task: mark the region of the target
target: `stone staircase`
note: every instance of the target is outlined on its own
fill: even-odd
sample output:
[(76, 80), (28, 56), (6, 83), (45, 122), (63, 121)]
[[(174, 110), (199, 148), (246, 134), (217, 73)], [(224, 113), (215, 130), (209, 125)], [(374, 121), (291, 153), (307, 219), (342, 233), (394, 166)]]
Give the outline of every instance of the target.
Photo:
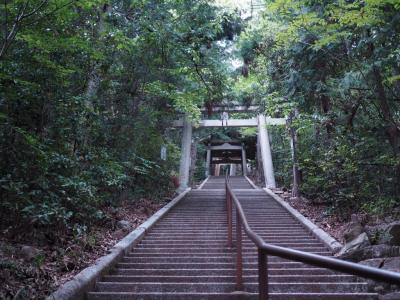
[[(202, 188), (203, 190), (212, 189), (225, 189), (225, 176), (214, 176), (207, 180), (206, 182)], [(247, 181), (245, 177), (239, 176), (231, 176), (230, 179), (230, 183), (234, 189), (253, 189), (252, 185)]]
[[(94, 291), (87, 294), (89, 300), (122, 299), (258, 299), (257, 249), (243, 233), (243, 251), (244, 287), (242, 292), (235, 291), (235, 250), (227, 247), (227, 230), (225, 192), (224, 187), (225, 181), (224, 177), (211, 177), (200, 190), (193, 190), (159, 222), (151, 230), (133, 251), (123, 258), (110, 275), (105, 276), (97, 283)], [(270, 299), (378, 299), (377, 294), (367, 293), (367, 283), (349, 275), (338, 274), (332, 271), (282, 259), (277, 257), (269, 257), (269, 281)], [(244, 177), (232, 177), (231, 184), (243, 207), (251, 227), (269, 243), (327, 256), (331, 255), (330, 251), (285, 210), (263, 191), (254, 189)]]

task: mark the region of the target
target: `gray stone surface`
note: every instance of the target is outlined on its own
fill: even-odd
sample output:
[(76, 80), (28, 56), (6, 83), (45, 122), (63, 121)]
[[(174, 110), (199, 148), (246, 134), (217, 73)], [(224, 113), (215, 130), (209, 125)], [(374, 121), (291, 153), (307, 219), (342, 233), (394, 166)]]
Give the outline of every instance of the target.
[(26, 261), (32, 261), (36, 256), (40, 254), (40, 250), (37, 249), (31, 246), (25, 246), (27, 245), (23, 246), (22, 245), (20, 252), (21, 257)]
[[(378, 258), (368, 259), (360, 262), (360, 264), (378, 268), (389, 271), (398, 272), (400, 271), (400, 257), (391, 257), (387, 258)], [(368, 280), (369, 290), (383, 294), (387, 294), (388, 295), (381, 296), (380, 299), (400, 299), (400, 298), (395, 298), (396, 294), (398, 297), (398, 292), (400, 291), (398, 286), (389, 284), (384, 282)]]
[(246, 179), (249, 183), (254, 189), (258, 189), (260, 188), (256, 185), (254, 183), (249, 177), (245, 176)]
[(384, 260), (384, 263), (382, 267), (383, 269), (396, 272), (400, 272), (400, 257), (389, 257)]
[(366, 226), (365, 228), (368, 235), (372, 243), (377, 244), (387, 244), (391, 245), (400, 246), (400, 222), (396, 220), (396, 222), (380, 224), (371, 226)]
[(373, 259), (369, 259), (362, 261), (359, 262), (360, 264), (368, 266), (377, 268), (381, 268), (383, 266), (384, 262), (384, 258), (371, 258)]
[(389, 293), (385, 295), (381, 295), (379, 296), (379, 300), (399, 300), (400, 298), (400, 292), (395, 292), (393, 293)]
[(379, 242), (380, 237), (386, 229), (388, 225), (389, 224), (379, 224), (377, 225), (367, 225), (365, 226), (365, 230), (372, 244), (378, 244)]
[(398, 247), (400, 244), (400, 222), (395, 222), (388, 225), (380, 236), (378, 243), (381, 244), (397, 245)]
[(324, 231), (292, 207), (279, 196), (277, 195), (271, 190), (267, 188), (264, 188), (264, 191), (269, 195), (283, 207), (295, 218), (305, 226), (309, 231), (326, 245), (333, 253), (337, 253), (342, 247), (342, 244), (340, 243), (326, 232)]
[(347, 225), (344, 231), (343, 236), (346, 243), (353, 241), (355, 239), (363, 233), (365, 232), (365, 230), (363, 226), (361, 224), (357, 216), (358, 215), (352, 215), (351, 218), (351, 222), (347, 224)]
[(117, 222), (116, 226), (120, 229), (128, 229), (132, 228), (132, 224), (128, 221), (124, 220), (121, 220)]
[(189, 172), (191, 159), (190, 152), (191, 154), (192, 131), (192, 125), (190, 120), (188, 116), (185, 116), (183, 130), (181, 146), (181, 153), (179, 177), (179, 185), (178, 192), (182, 192), (188, 187), (189, 179)]
[(95, 287), (96, 280), (109, 272), (121, 258), (129, 252), (143, 237), (146, 232), (186, 195), (191, 189), (189, 188), (180, 194), (169, 203), (157, 212), (145, 222), (129, 234), (119, 242), (110, 250), (110, 254), (100, 258), (91, 266), (85, 269), (78, 274), (71, 280), (67, 282), (51, 295), (46, 298), (46, 300), (85, 300), (85, 293)]
[(341, 256), (346, 254), (351, 253), (359, 249), (365, 248), (366, 247), (370, 245), (370, 243), (367, 235), (365, 232), (360, 234), (355, 238), (346, 243), (338, 254), (338, 256)]
[(197, 189), (202, 189), (207, 182), (209, 180), (210, 176), (207, 176), (205, 180), (199, 185)]
[(382, 245), (376, 245), (368, 246), (364, 248), (357, 249), (339, 256), (339, 258), (355, 262), (359, 262), (365, 260), (373, 258), (378, 258), (393, 257), (400, 256), (400, 246), (393, 246), (381, 244)]
[(266, 123), (266, 119), (264, 115), (260, 114), (257, 119), (258, 121), (258, 137), (261, 150), (262, 164), (263, 168), (266, 187), (271, 188), (275, 188), (276, 186), (274, 171), (271, 150), (270, 143)]

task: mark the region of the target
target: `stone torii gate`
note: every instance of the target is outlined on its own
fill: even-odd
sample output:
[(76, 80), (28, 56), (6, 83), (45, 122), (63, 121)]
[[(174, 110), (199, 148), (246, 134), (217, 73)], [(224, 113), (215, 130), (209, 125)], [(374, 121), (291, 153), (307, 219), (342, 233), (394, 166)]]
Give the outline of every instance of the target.
[[(205, 119), (200, 121), (197, 127), (258, 127), (258, 140), (260, 147), (261, 157), (265, 181), (265, 186), (271, 188), (276, 188), (270, 143), (266, 125), (286, 125), (286, 118), (273, 118), (267, 117), (263, 114), (259, 114), (257, 117), (246, 119), (230, 119), (223, 124), (221, 120)], [(193, 126), (187, 116), (185, 116), (181, 119), (173, 122), (173, 127), (182, 127), (183, 131), (181, 149), (181, 153), (179, 177), (180, 186), (178, 190), (183, 190), (188, 187), (191, 158), (190, 153), (191, 147)], [(220, 106), (220, 107), (213, 108), (213, 112), (246, 112), (258, 110), (258, 107), (254, 106), (247, 107), (243, 106), (227, 107)]]

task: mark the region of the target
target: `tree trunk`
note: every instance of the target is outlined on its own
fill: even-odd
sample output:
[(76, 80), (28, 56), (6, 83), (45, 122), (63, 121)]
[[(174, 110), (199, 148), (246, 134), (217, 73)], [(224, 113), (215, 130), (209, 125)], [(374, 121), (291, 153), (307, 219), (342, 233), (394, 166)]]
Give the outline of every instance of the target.
[[(92, 111), (94, 110), (94, 100), (99, 88), (101, 80), (100, 73), (99, 75), (100, 63), (95, 61), (94, 63), (89, 71), (87, 85), (85, 93), (85, 106), (87, 110)], [(106, 3), (98, 10), (98, 18), (97, 27), (94, 36), (98, 39), (104, 31), (105, 27), (104, 20), (106, 13), (108, 13), (110, 9), (110, 5)], [(89, 143), (89, 139), (88, 128), (86, 127), (82, 129), (82, 148), (86, 148)]]
[(399, 154), (400, 133), (399, 126), (393, 118), (383, 85), (383, 81), (380, 70), (377, 66), (373, 66), (373, 73), (375, 81), (375, 94), (379, 101), (379, 108), (381, 112), (386, 123), (386, 134), (396, 156)]
[[(329, 97), (322, 95), (321, 98), (321, 107), (324, 115), (327, 116), (329, 113), (331, 109), (331, 106)], [(330, 140), (334, 129), (333, 125), (330, 119), (325, 124), (328, 140)]]
[[(88, 77), (88, 82), (85, 94), (86, 94), (85, 106), (89, 109), (93, 109), (93, 100), (96, 95), (100, 85), (101, 79), (99, 72), (100, 64), (101, 63), (95, 62), (89, 72)], [(111, 7), (108, 3), (104, 3), (102, 7), (98, 10), (98, 20), (97, 27), (95, 33), (95, 38), (99, 38), (103, 34), (105, 30), (105, 18), (106, 14), (110, 11)]]

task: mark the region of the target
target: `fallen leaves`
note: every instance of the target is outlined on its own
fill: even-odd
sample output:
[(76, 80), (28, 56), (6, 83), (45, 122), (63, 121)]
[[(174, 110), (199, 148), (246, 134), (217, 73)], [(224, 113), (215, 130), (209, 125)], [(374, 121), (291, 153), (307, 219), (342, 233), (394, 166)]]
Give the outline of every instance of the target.
[(318, 204), (312, 203), (303, 198), (299, 198), (295, 199), (288, 197), (283, 197), (285, 201), (289, 203), (292, 207), (299, 211), (302, 215), (308, 218), (322, 229), (327, 232), (335, 238), (340, 241), (343, 239), (343, 232), (345, 223), (341, 222), (337, 217), (327, 214), (328, 206), (322, 203)]
[[(132, 231), (142, 223), (157, 210), (162, 207), (165, 203), (154, 202), (148, 199), (140, 199), (132, 202), (125, 202), (119, 208), (104, 207), (104, 212), (109, 218), (109, 222), (94, 227), (89, 231), (79, 236), (75, 236), (69, 233), (53, 232), (53, 235), (58, 235), (58, 242), (54, 244), (54, 240), (48, 241), (35, 238), (46, 234), (39, 232), (32, 232), (30, 239), (26, 234), (16, 235), (3, 235), (0, 239), (0, 299), (43, 299), (58, 287), (69, 280), (85, 268), (91, 265), (100, 257), (107, 254), (116, 243), (131, 231), (116, 228), (116, 223), (121, 220), (128, 220), (133, 226)], [(28, 245), (39, 249), (31, 261), (27, 261), (19, 254), (22, 247)], [(5, 230), (10, 231), (10, 227)]]

